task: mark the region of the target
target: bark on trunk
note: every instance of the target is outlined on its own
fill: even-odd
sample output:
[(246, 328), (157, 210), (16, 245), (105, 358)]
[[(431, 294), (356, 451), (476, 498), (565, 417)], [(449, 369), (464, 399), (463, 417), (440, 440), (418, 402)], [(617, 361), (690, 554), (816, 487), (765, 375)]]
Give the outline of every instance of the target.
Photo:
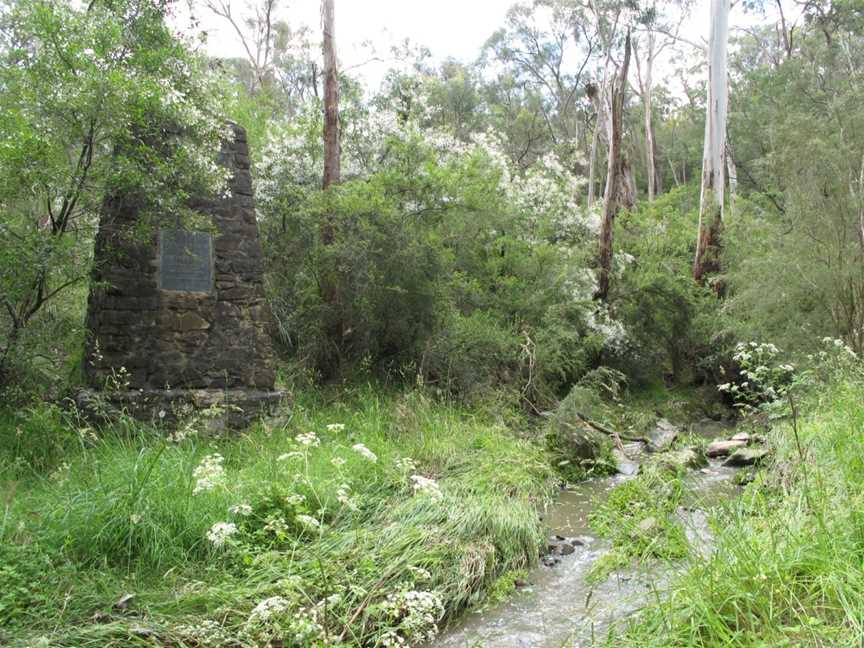
[[(323, 184), (324, 190), (340, 182), (340, 154), (338, 100), (338, 76), (335, 37), (335, 17), (334, 0), (322, 0), (321, 10), (322, 14), (324, 75), (324, 161)], [(324, 380), (330, 380), (338, 375), (341, 364), (341, 352), (344, 335), (343, 317), (341, 312), (340, 281), (335, 265), (332, 261), (323, 268), (320, 283), (323, 301), (328, 307), (330, 312), (324, 327), (324, 337), (329, 343), (322, 358), (319, 367)], [(323, 246), (331, 246), (335, 241), (336, 228), (333, 215), (326, 212), (320, 225), (321, 242)]]
[(598, 286), (594, 298), (605, 301), (608, 295), (613, 254), (613, 237), (614, 219), (621, 207), (622, 191), (627, 183), (627, 162), (622, 151), (623, 114), (627, 84), (627, 78), (631, 52), (631, 41), (629, 31), (626, 37), (624, 55), (621, 67), (610, 88), (610, 117), (609, 148), (607, 166), (607, 180), (604, 195), (604, 207), (600, 233)]
[(729, 0), (711, 0), (711, 30), (709, 42), (709, 75), (707, 111), (703, 157), (702, 186), (700, 201), (699, 230), (697, 238), (697, 247), (693, 268), (694, 279), (703, 285), (707, 274), (718, 272), (720, 268), (721, 243), (725, 182), (726, 117), (728, 101), (727, 70), (727, 55)]
[(322, 0), (323, 54), (325, 71), (324, 88), (324, 140), (325, 150), (323, 184), (324, 189), (340, 182), (340, 157), (338, 103), (338, 78), (337, 61), (335, 47), (335, 29), (334, 0)]

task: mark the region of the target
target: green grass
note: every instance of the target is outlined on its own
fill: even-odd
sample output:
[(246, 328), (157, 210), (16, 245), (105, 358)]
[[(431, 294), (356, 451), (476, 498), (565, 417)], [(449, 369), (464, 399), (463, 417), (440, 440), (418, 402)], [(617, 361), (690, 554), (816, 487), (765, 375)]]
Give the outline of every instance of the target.
[(802, 460), (790, 420), (775, 427), (769, 439), (775, 450), (775, 463), (763, 469), (736, 504), (718, 512), (712, 521), (716, 547), (710, 559), (695, 561), (658, 601), (638, 615), (610, 646), (773, 646), (861, 646), (864, 642), (864, 382), (859, 378), (851, 378), (820, 389), (803, 407), (808, 414), (800, 421), (801, 446), (806, 458)]
[(686, 535), (682, 525), (673, 516), (681, 499), (683, 484), (677, 475), (669, 471), (645, 466), (639, 476), (615, 486), (604, 501), (599, 503), (591, 515), (592, 528), (612, 542), (612, 548), (592, 565), (588, 578), (592, 582), (602, 581), (614, 571), (627, 568), (633, 564), (659, 559), (673, 561), (687, 557), (689, 550)]
[[(59, 410), (41, 408), (0, 419), (0, 627), (0, 644), (67, 646), (235, 645), (238, 639), (256, 645), (278, 636), (289, 645), (382, 645), (389, 632), (416, 641), (430, 631), (421, 605), (408, 602), (410, 590), (433, 594), (432, 613), (452, 615), (500, 591), (502, 575), (530, 567), (538, 558), (545, 536), (537, 505), (551, 494), (554, 482), (548, 459), (538, 444), (530, 443), (486, 417), (473, 416), (460, 408), (430, 401), (419, 392), (385, 395), (366, 387), (329, 401), (326, 394), (301, 396), (287, 415), (232, 438), (195, 437), (173, 444), (158, 431), (128, 424), (93, 434)], [(214, 489), (194, 494), (195, 472), (204, 456), (223, 455), (224, 479)], [(232, 522), (238, 530), (221, 548), (206, 539), (208, 531), (217, 522)], [(264, 620), (249, 617), (256, 604), (275, 596), (284, 609)], [(435, 480), (442, 496), (413, 492), (411, 474)], [(321, 446), (304, 448), (295, 441), (296, 435), (315, 431)], [(136, 595), (125, 611), (111, 608), (124, 593)], [(378, 457), (372, 462), (351, 447), (362, 443)], [(322, 522), (320, 529), (303, 526), (302, 514)], [(229, 507), (248, 504), (250, 515), (230, 514)], [(416, 461), (416, 469), (397, 466), (407, 456)], [(340, 487), (347, 491), (350, 506), (338, 499)]]

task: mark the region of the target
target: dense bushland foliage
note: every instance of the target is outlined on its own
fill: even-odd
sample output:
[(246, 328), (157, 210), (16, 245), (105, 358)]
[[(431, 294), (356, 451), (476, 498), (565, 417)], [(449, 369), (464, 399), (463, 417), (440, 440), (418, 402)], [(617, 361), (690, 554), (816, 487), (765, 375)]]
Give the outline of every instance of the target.
[[(340, 73), (341, 182), (323, 190), (323, 109), (316, 34), (274, 2), (253, 3), (245, 17), (224, 11), (231, 3), (193, 3), (193, 20), (178, 33), (180, 8), (164, 0), (14, 0), (0, 9), (0, 644), (79, 646), (329, 645), (410, 646), (435, 636), (437, 623), (513, 587), (514, 575), (534, 564), (545, 544), (540, 509), (555, 485), (615, 470), (612, 429), (639, 439), (661, 414), (681, 423), (697, 418), (749, 413), (776, 453), (774, 462), (756, 475), (740, 504), (716, 517), (717, 554), (699, 563), (620, 640), (636, 645), (746, 645), (756, 635), (769, 644), (858, 645), (863, 634), (860, 604), (860, 368), (864, 344), (864, 28), (860, 0), (796, 2), (794, 19), (786, 3), (742, 3), (750, 27), (734, 32), (729, 55), (728, 181), (717, 268), (703, 283), (693, 280), (706, 109), (705, 51), (688, 36), (689, 4), (536, 0), (516, 3), (474, 62), (442, 61), (408, 41), (394, 50), (381, 87), (367, 88), (356, 69)], [(215, 155), (230, 120), (247, 128), (280, 379), (293, 404), (233, 438), (206, 435), (207, 411), (159, 429), (120, 416), (111, 422), (84, 420), (68, 398), (81, 386), (85, 310), (100, 212), (112, 195), (132, 194), (141, 210), (140, 237), (164, 220), (199, 227), (189, 199), (223, 191), (226, 179)], [(672, 514), (682, 499), (680, 479), (661, 467), (617, 489), (593, 522), (615, 547), (592, 573), (598, 579), (634, 559), (695, 560)], [(595, 299), (609, 129), (608, 87), (626, 50), (633, 50), (630, 86), (622, 105), (622, 209), (615, 214), (610, 291)], [(202, 53), (195, 12), (215, 10), (245, 37), (249, 59), (215, 60)]]

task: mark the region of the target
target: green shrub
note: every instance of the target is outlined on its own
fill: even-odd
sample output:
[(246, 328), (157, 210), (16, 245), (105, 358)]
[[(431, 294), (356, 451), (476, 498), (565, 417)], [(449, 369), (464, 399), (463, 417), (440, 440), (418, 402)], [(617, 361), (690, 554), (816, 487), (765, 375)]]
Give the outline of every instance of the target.
[(551, 415), (545, 427), (546, 444), (551, 454), (553, 463), (567, 481), (580, 481), (590, 476), (607, 474), (615, 470), (616, 464), (611, 455), (612, 443), (610, 439), (589, 425), (584, 418), (600, 419), (605, 408), (603, 401), (595, 386), (579, 384), (574, 386)]

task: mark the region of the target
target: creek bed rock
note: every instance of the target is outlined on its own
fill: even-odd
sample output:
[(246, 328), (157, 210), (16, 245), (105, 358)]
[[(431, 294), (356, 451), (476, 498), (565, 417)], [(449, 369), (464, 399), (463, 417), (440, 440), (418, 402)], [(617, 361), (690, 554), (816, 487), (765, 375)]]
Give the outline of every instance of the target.
[(657, 422), (653, 431), (648, 433), (648, 443), (645, 449), (651, 453), (657, 453), (669, 450), (679, 434), (679, 429), (670, 422), (664, 418), (660, 418)]
[(749, 440), (731, 438), (731, 439), (714, 441), (707, 446), (705, 453), (707, 457), (712, 458), (724, 457), (729, 455), (736, 450), (747, 446)]
[(769, 450), (764, 447), (743, 447), (736, 450), (726, 459), (722, 465), (732, 467), (741, 467), (753, 465), (758, 463), (765, 459), (769, 454)]

